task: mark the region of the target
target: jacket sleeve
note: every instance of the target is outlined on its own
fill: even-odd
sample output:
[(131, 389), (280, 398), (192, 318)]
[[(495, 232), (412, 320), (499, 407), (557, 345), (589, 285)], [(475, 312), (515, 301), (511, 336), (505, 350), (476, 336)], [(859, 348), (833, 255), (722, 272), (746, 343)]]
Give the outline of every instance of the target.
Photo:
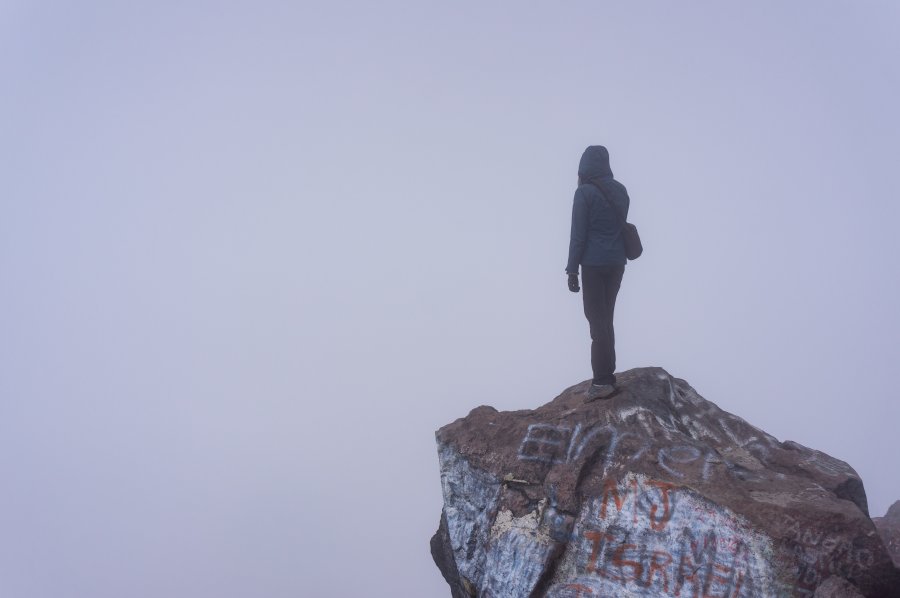
[(588, 211), (585, 197), (580, 189), (575, 192), (573, 204), (572, 217), (568, 261), (566, 268), (566, 273), (578, 273), (580, 264), (586, 244), (588, 228)]

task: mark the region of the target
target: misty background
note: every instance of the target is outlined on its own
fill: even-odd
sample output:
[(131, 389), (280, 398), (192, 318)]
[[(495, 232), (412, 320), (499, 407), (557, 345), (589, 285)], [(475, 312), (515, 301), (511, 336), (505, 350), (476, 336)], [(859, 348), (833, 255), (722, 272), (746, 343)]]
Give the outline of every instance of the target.
[(588, 329), (578, 296), (568, 293), (564, 271), (578, 158), (589, 143), (608, 146), (614, 173), (628, 188), (646, 254), (627, 267), (617, 308), (618, 369), (661, 365), (723, 408), (776, 435), (849, 461), (864, 480), (873, 517), (900, 498), (897, 375), (900, 297), (898, 216), (900, 7), (894, 2), (572, 2), (541, 5), (517, 2), (5, 2), (0, 9), (0, 595), (13, 598), (443, 597), (449, 592), (427, 550), (442, 506), (433, 431), (483, 403), (502, 409), (534, 408), (590, 376)]

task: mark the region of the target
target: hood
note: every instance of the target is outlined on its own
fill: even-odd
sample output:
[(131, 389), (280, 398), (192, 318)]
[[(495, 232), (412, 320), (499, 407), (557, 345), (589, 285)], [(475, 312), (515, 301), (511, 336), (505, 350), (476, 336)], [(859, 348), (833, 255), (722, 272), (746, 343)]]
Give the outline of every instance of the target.
[(607, 149), (603, 146), (595, 145), (587, 147), (582, 156), (579, 164), (578, 173), (579, 177), (585, 182), (600, 178), (608, 178), (613, 176), (609, 163), (609, 155)]

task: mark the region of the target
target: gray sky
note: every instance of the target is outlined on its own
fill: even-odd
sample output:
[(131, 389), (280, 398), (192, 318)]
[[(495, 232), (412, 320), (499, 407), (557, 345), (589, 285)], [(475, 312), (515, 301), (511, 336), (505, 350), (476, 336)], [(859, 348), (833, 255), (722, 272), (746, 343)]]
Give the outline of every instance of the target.
[(587, 324), (563, 273), (578, 158), (587, 144), (606, 144), (616, 176), (628, 187), (646, 250), (627, 270), (617, 308), (619, 369), (660, 365), (726, 409), (777, 436), (817, 448), (849, 462), (863, 476), (874, 515), (900, 497), (897, 376), (900, 291), (897, 266), (900, 10), (896, 2), (575, 2), (571, 3), (471, 2), (26, 2), (0, 2), (0, 392), (0, 583), (3, 595), (18, 598), (440, 597), (448, 592), (427, 550), (442, 505), (433, 431), (482, 403), (505, 409), (535, 407), (590, 375)]

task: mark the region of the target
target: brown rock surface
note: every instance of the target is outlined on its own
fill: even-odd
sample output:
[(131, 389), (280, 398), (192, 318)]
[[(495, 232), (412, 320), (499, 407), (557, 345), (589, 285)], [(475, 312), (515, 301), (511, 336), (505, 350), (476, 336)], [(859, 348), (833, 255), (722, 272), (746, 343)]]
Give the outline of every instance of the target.
[(869, 518), (862, 480), (848, 464), (793, 442), (782, 442), (704, 399), (685, 382), (658, 368), (643, 368), (619, 374), (620, 391), (609, 399), (585, 402), (586, 383), (575, 385), (539, 409), (503, 412), (483, 406), (436, 432), (444, 500), (441, 526), (431, 544), (435, 561), (451, 584), (452, 596), (585, 598), (650, 596), (811, 597), (830, 576), (847, 579), (869, 598), (900, 596), (900, 577)]

